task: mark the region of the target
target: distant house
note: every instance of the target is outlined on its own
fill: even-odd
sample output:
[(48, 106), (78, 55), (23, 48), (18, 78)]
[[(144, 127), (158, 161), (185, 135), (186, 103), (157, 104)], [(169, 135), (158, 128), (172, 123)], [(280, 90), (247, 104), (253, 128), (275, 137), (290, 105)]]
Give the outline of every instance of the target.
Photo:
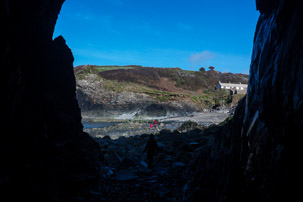
[(242, 83), (237, 84), (228, 82), (230, 83), (222, 83), (219, 81), (216, 87), (216, 90), (220, 90), (224, 89), (226, 90), (230, 90), (230, 94), (232, 95), (233, 94), (246, 94), (248, 85), (246, 84), (240, 84)]

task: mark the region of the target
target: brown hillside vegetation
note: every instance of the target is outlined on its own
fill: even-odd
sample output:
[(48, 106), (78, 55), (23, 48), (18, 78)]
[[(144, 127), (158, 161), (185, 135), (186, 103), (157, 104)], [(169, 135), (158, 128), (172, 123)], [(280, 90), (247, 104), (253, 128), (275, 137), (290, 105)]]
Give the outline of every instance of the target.
[(74, 70), (77, 79), (84, 79), (86, 74), (94, 74), (103, 80), (103, 88), (116, 92), (133, 92), (146, 94), (161, 102), (180, 101), (182, 100), (186, 102), (194, 105), (201, 109), (220, 104), (224, 100), (225, 103), (232, 103), (232, 98), (230, 98), (229, 93), (224, 91), (216, 91), (215, 87), (219, 81), (223, 82), (242, 83), (246, 84), (248, 80), (248, 75), (242, 74), (222, 73), (214, 70), (204, 71), (189, 71), (178, 68), (166, 68), (144, 67), (136, 65), (122, 66), (107, 66), (85, 65), (77, 66)]
[[(183, 70), (179, 68), (160, 68), (135, 66), (94, 66), (87, 65), (85, 66), (79, 66), (75, 68), (75, 73), (83, 73), (87, 72), (96, 73), (103, 78), (109, 80), (114, 80), (120, 82), (130, 82), (144, 85), (153, 88), (160, 90), (165, 90), (171, 92), (176, 92), (178, 88), (182, 93), (182, 90), (196, 91), (201, 90), (213, 91), (218, 81), (225, 82), (239, 83), (239, 82), (247, 84), (248, 80), (248, 75), (242, 74), (223, 73), (213, 70), (201, 72), (202, 71), (189, 71)], [(101, 67), (104, 69), (100, 71)]]

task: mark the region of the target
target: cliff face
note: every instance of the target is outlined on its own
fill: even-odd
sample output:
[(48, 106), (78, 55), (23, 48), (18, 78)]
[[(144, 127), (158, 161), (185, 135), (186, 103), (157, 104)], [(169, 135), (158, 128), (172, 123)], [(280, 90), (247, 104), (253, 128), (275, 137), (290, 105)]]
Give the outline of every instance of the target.
[(191, 198), (193, 201), (202, 198), (213, 200), (214, 195), (218, 201), (241, 199), (243, 201), (268, 201), (293, 199), (298, 195), (295, 180), (299, 173), (296, 169), (299, 157), (298, 139), (303, 130), (303, 34), (302, 29), (303, 23), (303, 1), (263, 1), (259, 0), (256, 5), (260, 15), (255, 34), (251, 65), (248, 91), (245, 99), (241, 101), (232, 121), (223, 127), (221, 133), (217, 135), (215, 142), (208, 150), (200, 155), (194, 168), (193, 180), (190, 182), (195, 190)]
[(137, 65), (127, 66), (109, 66), (85, 65), (74, 68), (77, 81), (77, 98), (82, 111), (83, 117), (112, 118), (127, 115), (134, 118), (140, 118), (182, 116), (187, 113), (210, 108), (225, 103), (225, 107), (234, 107), (241, 95), (230, 96), (229, 91), (218, 91), (214, 89), (219, 80), (220, 81), (240, 83), (248, 83), (248, 75), (241, 74), (223, 73), (216, 71), (193, 71), (183, 70), (179, 68), (160, 68), (136, 66)]
[[(183, 100), (181, 98), (164, 102), (155, 99), (149, 94), (141, 92), (132, 92), (126, 89), (121, 92), (106, 88), (106, 82), (98, 77), (94, 74), (88, 74), (82, 79), (77, 79), (77, 98), (84, 120), (89, 119), (112, 119), (122, 117), (129, 119), (136, 118), (165, 117), (184, 114), (186, 112), (191, 112), (195, 110), (195, 106), (188, 104)], [(120, 84), (116, 81), (117, 86)]]
[(44, 0), (34, 1), (5, 1), (1, 2), (1, 9), (4, 13), (6, 22), (5, 37), (1, 38), (1, 59), (4, 68), (8, 70), (8, 133), (4, 136), (5, 140), (1, 141), (4, 149), (5, 160), (1, 167), (1, 189), (6, 191), (18, 190), (19, 194), (7, 196), (12, 200), (17, 196), (21, 196), (25, 198), (54, 201), (59, 200), (71, 200), (88, 194), (94, 182), (98, 181), (98, 168), (99, 148), (95, 141), (82, 131), (81, 115), (76, 98), (76, 84), (73, 69), (73, 55), (61, 36), (52, 41), (52, 36), (56, 22), (63, 0), (52, 1)]

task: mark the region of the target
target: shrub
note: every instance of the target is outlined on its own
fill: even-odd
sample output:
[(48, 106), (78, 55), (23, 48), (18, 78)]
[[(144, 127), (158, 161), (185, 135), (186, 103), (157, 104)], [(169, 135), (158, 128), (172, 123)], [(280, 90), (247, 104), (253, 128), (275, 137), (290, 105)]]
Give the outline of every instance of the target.
[(202, 66), (199, 70), (199, 71), (204, 72), (205, 72), (205, 68), (203, 67)]

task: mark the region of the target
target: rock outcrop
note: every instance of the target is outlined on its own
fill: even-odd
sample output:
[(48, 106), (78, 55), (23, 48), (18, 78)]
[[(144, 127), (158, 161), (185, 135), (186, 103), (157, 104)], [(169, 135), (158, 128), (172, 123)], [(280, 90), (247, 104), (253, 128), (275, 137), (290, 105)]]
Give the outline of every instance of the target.
[(46, 0), (24, 1), (10, 1), (6, 0), (1, 3), (1, 11), (3, 11), (5, 24), (9, 26), (5, 28), (5, 36), (1, 37), (1, 57), (2, 65), (8, 72), (8, 120), (7, 133), (2, 135), (1, 146), (5, 157), (1, 164), (0, 180), (2, 193), (16, 193), (12, 195), (1, 194), (1, 202), (3, 197), (8, 197), (12, 201), (17, 201), (15, 197), (21, 197), (25, 200), (34, 201), (71, 201), (84, 199), (90, 195), (90, 191), (99, 180), (98, 160), (100, 156), (100, 150), (98, 144), (82, 130), (80, 109), (76, 99), (76, 84), (73, 69), (73, 57), (72, 53), (61, 36), (52, 41), (52, 36), (57, 18), (64, 0), (50, 1)]
[(194, 112), (197, 108), (197, 107), (181, 100), (177, 100), (168, 102), (161, 102), (155, 99), (151, 96), (145, 93), (141, 93), (126, 91), (119, 92), (108, 89), (105, 87), (104, 80), (95, 74), (86, 74), (83, 79), (77, 79), (77, 99), (82, 112), (82, 116), (86, 119), (131, 119), (135, 118), (140, 119), (166, 117), (179, 115), (183, 115), (187, 112)]
[(295, 1), (277, 1), (257, 0), (257, 9), (261, 12), (255, 34), (251, 65), (248, 91), (245, 99), (241, 101), (235, 113), (233, 120), (223, 127), (221, 133), (217, 135), (213, 145), (207, 151), (203, 152), (197, 160), (192, 175), (192, 180), (188, 183), (192, 185), (192, 191), (188, 197), (193, 201), (204, 200), (209, 201), (290, 201), (299, 195), (296, 178), (300, 175), (297, 168), (299, 164), (299, 149), (298, 140), (303, 130), (303, 34), (302, 30), (303, 24), (303, 2), (299, 0)]

